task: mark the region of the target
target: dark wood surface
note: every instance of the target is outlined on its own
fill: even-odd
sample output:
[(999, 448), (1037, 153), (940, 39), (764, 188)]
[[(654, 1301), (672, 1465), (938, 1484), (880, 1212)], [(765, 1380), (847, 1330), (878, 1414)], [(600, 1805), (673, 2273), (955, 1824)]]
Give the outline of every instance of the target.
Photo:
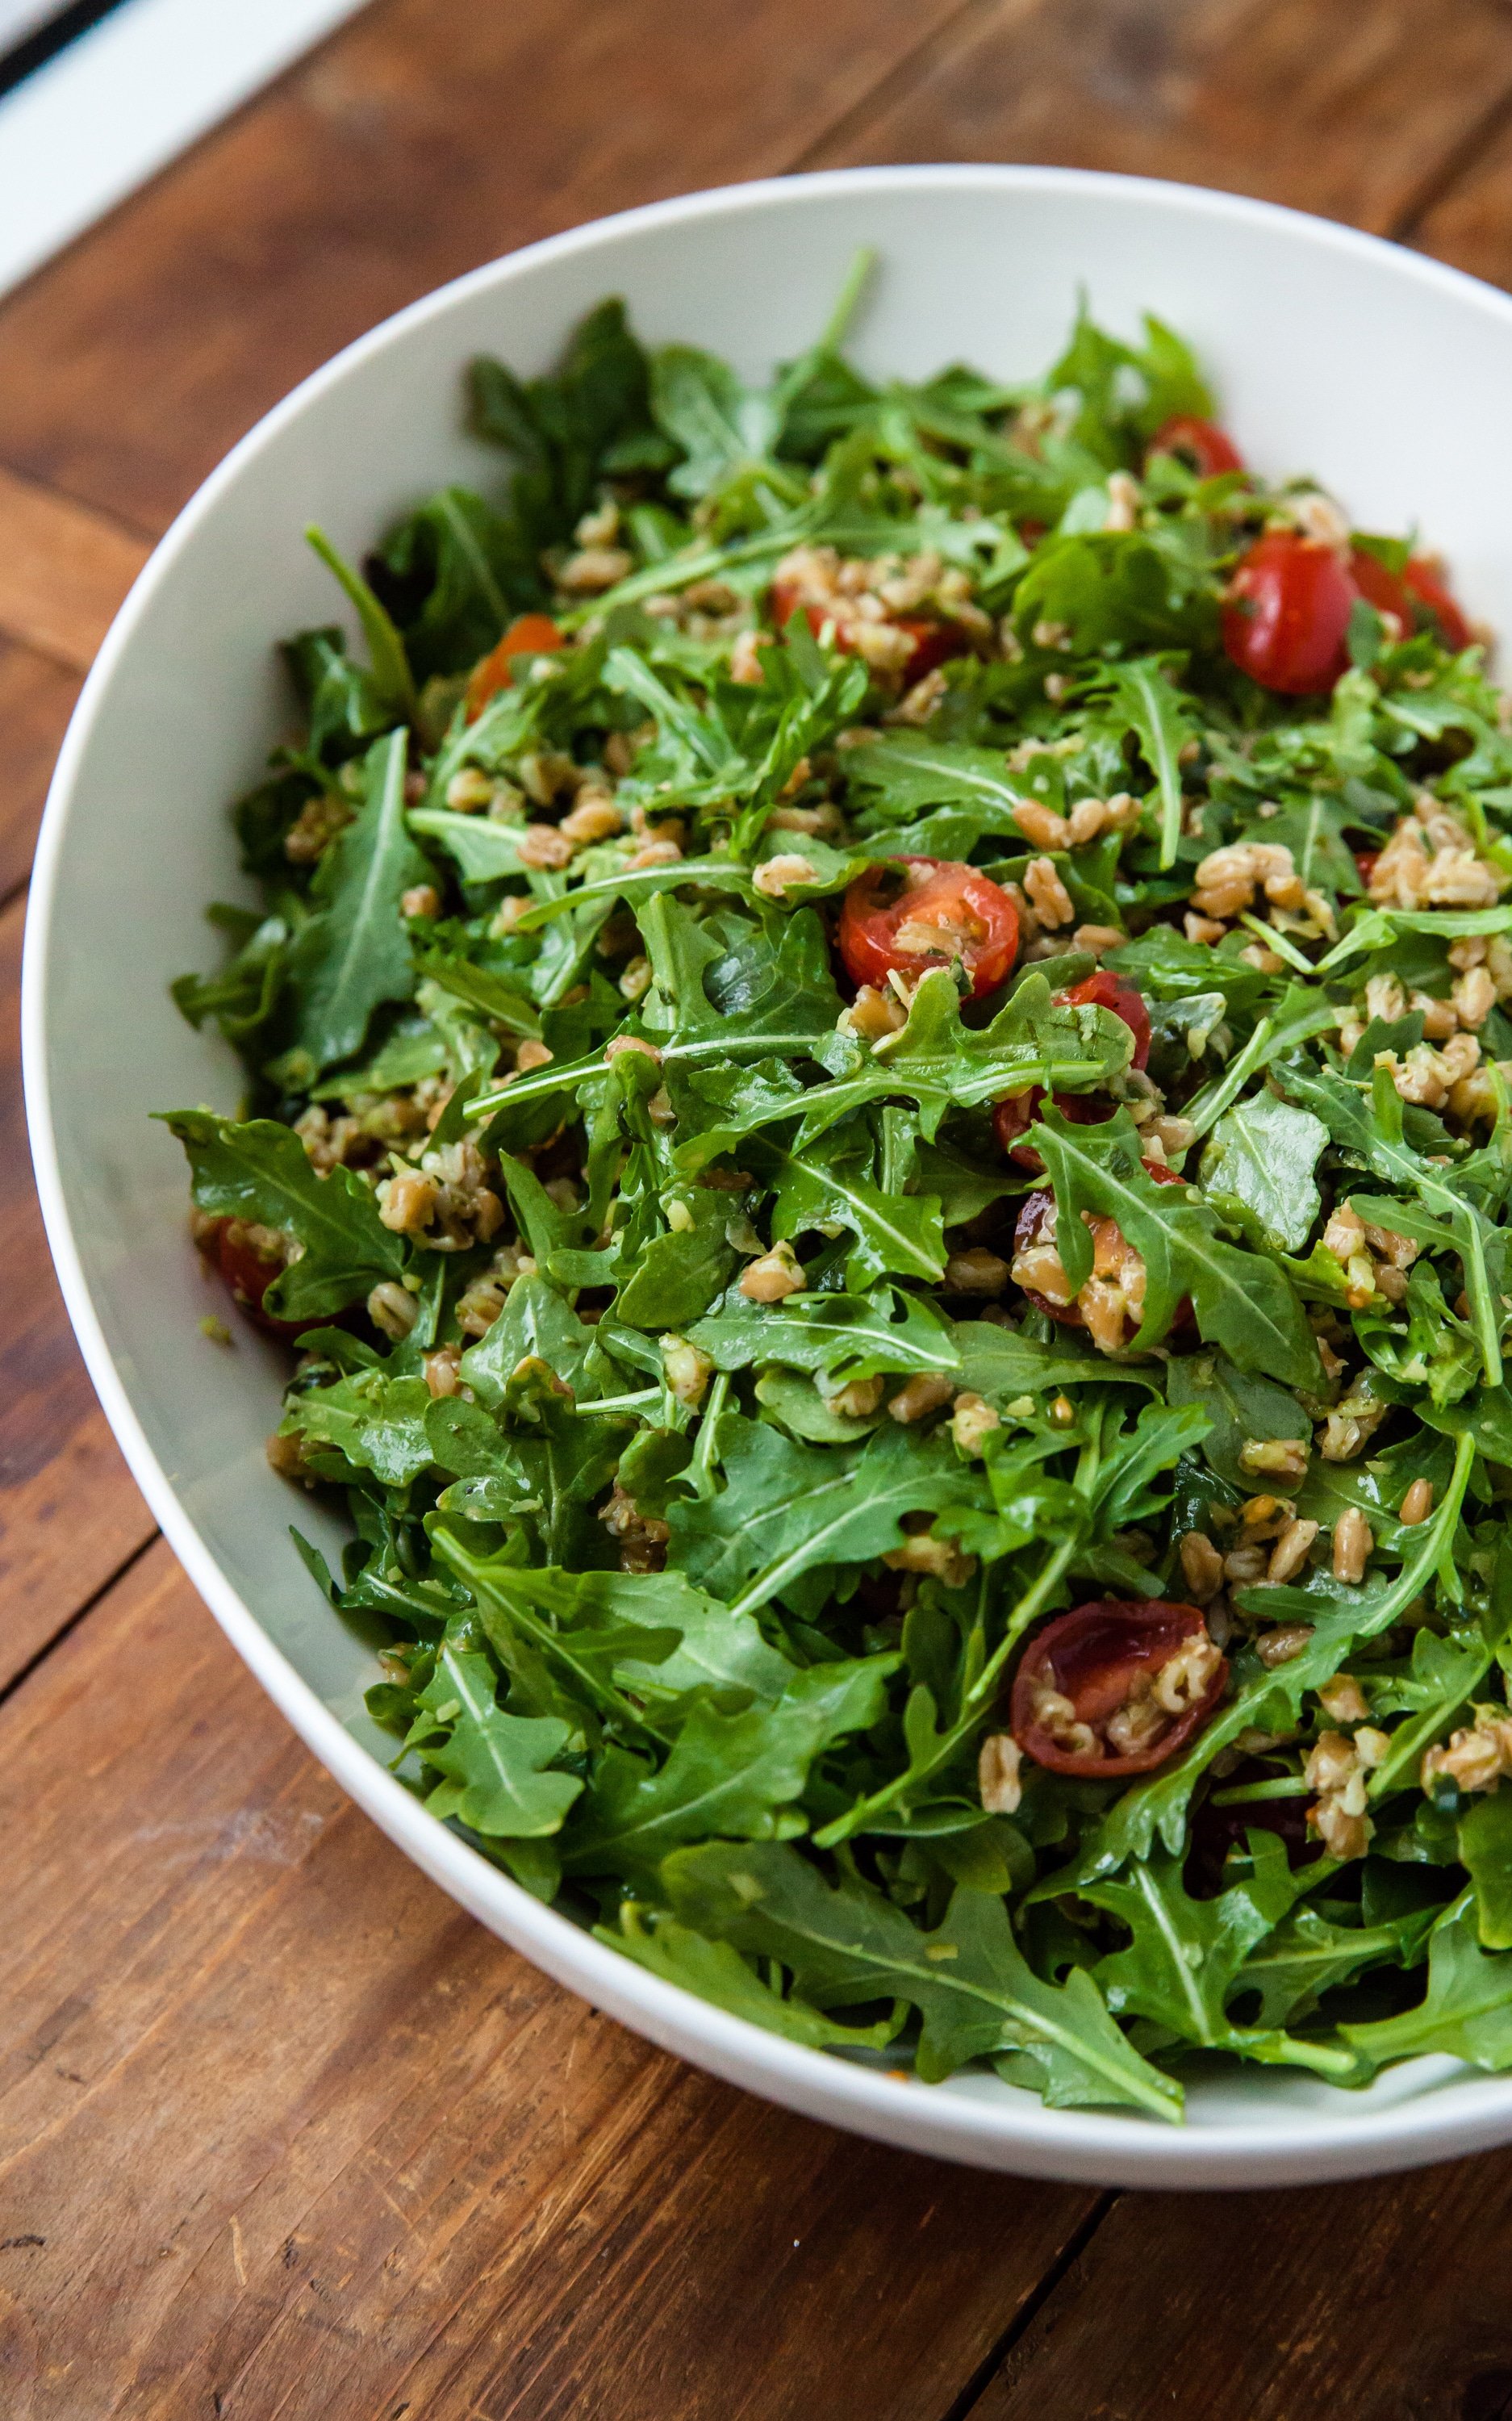
[(27, 1178), (13, 1032), (23, 889), (46, 775), (82, 673), (145, 548), (223, 450), (294, 380), (373, 320), (479, 258), (593, 214), (711, 182), (821, 164), (943, 157), (1065, 161), (1208, 181), (1354, 220), (1512, 286), (1512, 0), (382, 0), (0, 308), (0, 980), (11, 1004), (0, 1096), (0, 1804), (9, 1903), (0, 1979), (0, 2416), (15, 2421), (1504, 2421), (1512, 2406), (1512, 2154), (1364, 2186), (1224, 2198), (1108, 2195), (981, 2177), (871, 2148), (767, 2108), (652, 2051), (537, 1976), (442, 1898), (345, 1803), (238, 1663), (161, 1542), (115, 1450), (69, 1337)]

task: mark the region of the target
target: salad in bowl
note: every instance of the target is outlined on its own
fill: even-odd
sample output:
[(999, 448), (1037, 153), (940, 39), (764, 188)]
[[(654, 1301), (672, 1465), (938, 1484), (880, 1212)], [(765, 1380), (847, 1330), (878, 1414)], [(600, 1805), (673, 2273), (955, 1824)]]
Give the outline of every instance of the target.
[(235, 822), (262, 908), (215, 906), (226, 962), (174, 990), (246, 1063), (244, 1115), (166, 1112), (191, 1164), (195, 1242), (242, 1318), (288, 1342), (288, 1382), (268, 1455), (282, 1481), (345, 1506), (351, 1537), (338, 1566), (308, 1545), (313, 1584), (382, 1639), (370, 1699), (407, 1786), (491, 1861), (648, 1971), (789, 2039), (935, 2081), (974, 2064), (1064, 2104), (1180, 2117), (1185, 2079), (1214, 2059), (1292, 2067), (1348, 2088), (1420, 2052), (1512, 2068), (1512, 1404), (1504, 1377), (1512, 1164), (1512, 718), (1444, 570), (1416, 538), (1363, 530), (1306, 476), (1274, 484), (1245, 466), (1187, 345), (1156, 320), (1124, 342), (1082, 315), (1043, 379), (1008, 385), (958, 366), (918, 384), (865, 378), (843, 351), (850, 291), (824, 336), (759, 388), (690, 344), (645, 349), (615, 300), (588, 316), (550, 379), (475, 361), (466, 408), (500, 463), (492, 495), (447, 487), (351, 565), (312, 531), (365, 635), (355, 655), (334, 625), (288, 640), (291, 727)]

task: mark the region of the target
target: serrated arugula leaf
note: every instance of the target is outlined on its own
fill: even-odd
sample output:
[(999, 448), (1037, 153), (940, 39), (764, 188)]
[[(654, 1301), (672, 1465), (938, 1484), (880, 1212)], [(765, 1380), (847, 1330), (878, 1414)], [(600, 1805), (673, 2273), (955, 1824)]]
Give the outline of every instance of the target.
[(804, 1827), (793, 1809), (805, 1788), (812, 1760), (831, 1741), (877, 1720), (895, 1659), (873, 1657), (797, 1673), (777, 1701), (730, 1714), (703, 1695), (695, 1701), (662, 1765), (618, 1747), (605, 1749), (577, 1814), (563, 1854), (567, 1871), (649, 1877), (672, 1849), (712, 1836), (748, 1840), (772, 1839)]
[(443, 1777), (427, 1795), (426, 1804), (437, 1817), (457, 1817), (472, 1830), (491, 1837), (537, 1838), (556, 1833), (584, 1786), (578, 1775), (545, 1771), (567, 1744), (569, 1726), (549, 1717), (521, 1717), (505, 1712), (496, 1702), (493, 1669), (487, 1656), (443, 1645), (432, 1679), (419, 1695), (420, 1709), (406, 1742)]
[(662, 1912), (628, 1900), (621, 1904), (619, 1928), (596, 1927), (595, 1936), (650, 1973), (742, 2019), (812, 2048), (883, 2049), (899, 2030), (896, 2019), (883, 2019), (871, 2025), (852, 2026), (832, 2018), (790, 1993), (779, 1995), (765, 1984), (743, 1957), (728, 1944), (712, 1942)]
[(1193, 1899), (1185, 1888), (1180, 1859), (1161, 1851), (1131, 1865), (1121, 1879), (1089, 1883), (1081, 1895), (1130, 1929), (1130, 1945), (1100, 1960), (1091, 1973), (1113, 2014), (1142, 2017), (1203, 2048), (1227, 2051), (1264, 2064), (1301, 2065), (1331, 2078), (1348, 2077), (1357, 2065), (1349, 2054), (1317, 2042), (1297, 2040), (1272, 2025), (1250, 2027), (1231, 2023), (1226, 2007), (1251, 1955), (1289, 1910), (1302, 1884), (1289, 1869), (1281, 1842), (1256, 1835), (1252, 1873), (1209, 1899)]
[(676, 1913), (689, 1926), (756, 1957), (775, 1959), (791, 1974), (797, 1993), (818, 2007), (855, 2007), (881, 2000), (904, 1999), (918, 2010), (924, 2027), (916, 2061), (923, 2077), (935, 2082), (974, 2059), (1009, 2052), (1029, 2054), (1056, 2084), (1060, 2101), (1130, 2103), (1168, 2118), (1179, 2115), (1180, 2089), (1140, 2058), (1110, 2018), (1090, 1977), (1079, 1969), (1063, 1988), (1037, 1978), (1019, 1950), (1002, 1900), (966, 1889), (958, 1890), (941, 1925), (925, 1934), (881, 1895), (854, 1877), (834, 1890), (794, 1849), (756, 1843), (689, 1849), (668, 1859), (662, 1880)]
[(1377, 2068), (1390, 2061), (1433, 2053), (1446, 2054), (1494, 2073), (1512, 2068), (1512, 1957), (1484, 1949), (1478, 1939), (1473, 1894), (1467, 1892), (1437, 1921), (1428, 1938), (1427, 1991), (1420, 2007), (1390, 2019), (1340, 2026), (1343, 2038)]
[(689, 1331), (691, 1340), (710, 1356), (718, 1369), (731, 1371), (772, 1363), (822, 1375), (830, 1393), (850, 1382), (887, 1373), (905, 1376), (923, 1371), (955, 1371), (962, 1364), (957, 1331), (923, 1298), (886, 1286), (861, 1295), (797, 1295), (779, 1306), (761, 1307), (737, 1293)]
[(309, 1446), (333, 1449), (356, 1469), (368, 1470), (385, 1486), (404, 1488), (431, 1464), (433, 1454), (427, 1421), (432, 1399), (422, 1376), (391, 1378), (381, 1368), (361, 1370), (295, 1398), (280, 1427), (279, 1435), (300, 1437)]
[(818, 1448), (790, 1440), (770, 1426), (728, 1412), (721, 1419), (719, 1452), (726, 1484), (715, 1497), (671, 1506), (669, 1558), (700, 1586), (748, 1612), (782, 1593), (814, 1565), (858, 1562), (900, 1546), (904, 1514), (972, 1502), (981, 1485), (943, 1438), (919, 1439), (890, 1424), (857, 1449)]
[(1080, 1286), (1092, 1273), (1092, 1243), (1080, 1214), (1084, 1211), (1112, 1218), (1146, 1264), (1144, 1321), (1133, 1341), (1136, 1348), (1160, 1342), (1169, 1333), (1184, 1301), (1191, 1300), (1201, 1335), (1220, 1344), (1239, 1369), (1260, 1372), (1293, 1387), (1315, 1388), (1321, 1381), (1317, 1348), (1301, 1302), (1284, 1273), (1265, 1257), (1229, 1245), (1216, 1234), (1216, 1214), (1193, 1191), (1157, 1185), (1144, 1170), (1137, 1130), (1124, 1112), (1096, 1126), (1076, 1126), (1047, 1106), (1031, 1134), (1057, 1195), (1057, 1244), (1071, 1285)]
[(381, 1280), (401, 1275), (409, 1256), (403, 1240), (382, 1225), (371, 1191), (343, 1167), (319, 1177), (295, 1133), (272, 1119), (242, 1123), (196, 1110), (163, 1114), (164, 1121), (183, 1145), (190, 1160), (195, 1204), (204, 1212), (268, 1226), (292, 1237), (303, 1248), (302, 1255), (280, 1273), (265, 1296), (267, 1309), (277, 1318), (310, 1322), (343, 1309)]
[(405, 830), (406, 734), (397, 732), (376, 743), (366, 759), (366, 796), (359, 813), (335, 842), (323, 906), (304, 925), (289, 952), (287, 973), (296, 999), (293, 1050), (300, 1055), (307, 1083), (362, 1049), (373, 1011), (384, 1004), (413, 997), (414, 974), (411, 944), (399, 905), (403, 892), (427, 878), (429, 867)]
[(996, 835), (1018, 840), (1021, 836), (1013, 812), (1025, 794), (1007, 774), (1001, 753), (912, 732), (897, 732), (848, 747), (841, 761), (847, 784), (872, 816), (900, 823), (936, 806), (968, 809), (977, 836)]
[(772, 1241), (790, 1240), (817, 1229), (833, 1234), (836, 1227), (849, 1230), (856, 1241), (847, 1261), (847, 1283), (858, 1292), (883, 1276), (910, 1277), (938, 1283), (943, 1278), (946, 1258), (940, 1201), (927, 1195), (884, 1193), (875, 1180), (876, 1150), (870, 1135), (850, 1122), (819, 1137), (800, 1158), (787, 1153), (759, 1153), (758, 1170), (774, 1195), (772, 1222)]
[(1436, 1913), (1430, 1908), (1375, 1924), (1341, 1923), (1306, 1904), (1295, 1907), (1248, 1956), (1233, 1983), (1234, 1995), (1258, 1994), (1257, 2022), (1261, 2028), (1285, 2028), (1313, 2016), (1324, 1993), (1383, 1963), (1410, 1967), (1423, 1955), (1424, 1941)]

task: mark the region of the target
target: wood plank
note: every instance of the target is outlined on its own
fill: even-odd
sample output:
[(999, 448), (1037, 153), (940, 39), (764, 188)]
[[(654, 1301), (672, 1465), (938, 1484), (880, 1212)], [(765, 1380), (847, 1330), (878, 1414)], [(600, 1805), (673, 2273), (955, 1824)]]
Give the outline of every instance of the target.
[(669, 193), (784, 169), (963, 4), (961, 0), (513, 0), (509, 7), (459, 8), (452, 0), (381, 0), (319, 54), (0, 309), (0, 461), (145, 528), (159, 529), (236, 436), (296, 380), (365, 328), (458, 272), (551, 230)]
[(881, 2150), (779, 2113), (679, 2066), (563, 1993), (462, 1915), (341, 1799), (238, 1663), (160, 1543), (0, 1710), (0, 1826), (28, 1846), (8, 1878), (8, 1956), (0, 1975), (0, 2282), (10, 2293), (11, 2412), (29, 2421), (167, 2421), (215, 2412), (226, 2421), (362, 2421), (380, 2413), (719, 2421), (913, 2421), (943, 2413), (1093, 2203), (1086, 2192), (981, 2177)]
[(1512, 123), (1503, 126), (1424, 212), (1410, 231), (1413, 244), (1462, 270), (1503, 287), (1512, 286)]
[(147, 557), (148, 543), (110, 520), (44, 488), (0, 470), (0, 631), (80, 674), (86, 671), (122, 600)]
[(1512, 96), (1512, 13), (1493, 0), (1184, 0), (1174, 8), (1130, 0), (999, 0), (964, 17), (936, 43), (924, 72), (872, 115), (864, 108), (807, 157), (804, 165), (945, 159), (1041, 161), (1160, 176), (1257, 195), (1388, 232), (1396, 228), (1459, 150)]
[(0, 637), (0, 728), (5, 740), (5, 779), (0, 788), (0, 905), (26, 880), (53, 765), (80, 686), (76, 676), (46, 658)]
[[(0, 1268), (0, 1687), (23, 1668), (151, 1535), (154, 1524), (117, 1449), (78, 1353), (55, 1279), (32, 1183), (21, 1089), (17, 1007), (23, 905), (18, 899), (0, 918), (0, 1229), (8, 1241)], [(6, 665), (0, 657), (0, 701), (5, 695)]]
[(1147, 2421), (1225, 2413), (1259, 2421), (1501, 2421), (1512, 2398), (1512, 2154), (1504, 2152), (1398, 2178), (1286, 2194), (1123, 2197), (972, 2410), (972, 2421), (1040, 2421), (1047, 2413)]

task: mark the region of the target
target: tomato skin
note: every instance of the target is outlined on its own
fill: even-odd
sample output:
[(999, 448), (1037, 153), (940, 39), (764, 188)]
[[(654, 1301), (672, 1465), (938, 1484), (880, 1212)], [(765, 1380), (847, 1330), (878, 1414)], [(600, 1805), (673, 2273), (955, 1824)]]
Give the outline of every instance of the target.
[[(1053, 1188), (1047, 1186), (1032, 1189), (1022, 1199), (1015, 1226), (1014, 1246), (1015, 1257), (1039, 1242), (1055, 1203)], [(1060, 1324), (1083, 1329), (1084, 1316), (1078, 1303), (1057, 1304), (1033, 1289), (1023, 1288), (1024, 1300)], [(1142, 1166), (1152, 1181), (1162, 1184), (1181, 1184), (1185, 1182), (1177, 1171), (1160, 1162), (1143, 1160)], [(1192, 1316), (1190, 1303), (1184, 1298), (1175, 1316), (1174, 1325), (1183, 1325)], [(1096, 1123), (1083, 1118), (1079, 1123)]]
[(1413, 597), (1428, 609), (1439, 624), (1443, 646), (1452, 652), (1457, 652), (1473, 643), (1473, 633), (1461, 609), (1440, 575), (1437, 564), (1429, 558), (1412, 557), (1407, 564), (1403, 577)]
[(265, 1293), (286, 1265), (281, 1258), (266, 1259), (252, 1242), (243, 1223), (226, 1217), (201, 1238), (200, 1249), (212, 1263), (243, 1315), (266, 1334), (288, 1339), (298, 1335), (310, 1326), (309, 1320), (288, 1321), (276, 1318), (263, 1310)]
[(1183, 1603), (1155, 1600), (1144, 1601), (1092, 1601), (1051, 1621), (1031, 1642), (1012, 1682), (1009, 1726), (1020, 1747), (1034, 1762), (1067, 1776), (1121, 1778), (1150, 1772), (1183, 1748), (1212, 1714), (1227, 1679), (1227, 1662), (1220, 1660), (1203, 1698), (1169, 1725), (1146, 1749), (1120, 1756), (1070, 1751), (1056, 1742), (1034, 1718), (1037, 1686), (1047, 1682), (1070, 1701), (1081, 1723), (1103, 1722), (1128, 1701), (1131, 1684), (1141, 1673), (1156, 1673), (1189, 1641), (1207, 1634), (1206, 1619), (1198, 1608)]
[[(908, 634), (912, 642), (912, 651), (897, 677), (907, 688), (946, 662), (970, 652), (971, 641), (959, 624), (915, 616), (898, 616), (891, 626)], [(784, 629), (794, 612), (802, 610), (816, 639), (832, 618), (817, 602), (803, 603), (796, 581), (773, 581), (771, 591), (772, 611), (778, 629)], [(847, 630), (837, 621), (833, 624), (837, 652), (854, 653)]]
[(1139, 989), (1110, 969), (1099, 969), (1092, 976), (1054, 995), (1061, 1004), (1071, 1006), (1088, 1005), (1106, 1009), (1129, 1026), (1134, 1037), (1133, 1068), (1142, 1072), (1147, 1065), (1153, 1030), (1147, 1007)]
[(1314, 695), (1330, 690), (1348, 664), (1344, 640), (1358, 591), (1343, 561), (1329, 548), (1290, 530), (1267, 532), (1242, 557), (1231, 580), (1222, 617), (1223, 643), (1231, 661), (1264, 687), (1286, 695)]
[(493, 648), (474, 669), (465, 691), (465, 711), (468, 724), (475, 722), (493, 696), (513, 683), (513, 659), (519, 655), (559, 651), (566, 645), (564, 635), (552, 617), (537, 612), (515, 617)]
[(1353, 851), (1355, 865), (1362, 882), (1367, 892), (1380, 851)]
[(1206, 478), (1245, 468), (1242, 459), (1227, 433), (1212, 422), (1195, 415), (1177, 414), (1165, 422), (1146, 448), (1146, 462), (1153, 454), (1167, 453), (1186, 457), (1193, 462), (1199, 476)]
[[(1060, 1005), (1090, 1005), (1108, 1009), (1129, 1026), (1134, 1037), (1133, 1069), (1143, 1070), (1147, 1063), (1153, 1031), (1147, 1007), (1138, 989), (1109, 970), (1099, 970), (1082, 982), (1052, 995)], [(1038, 1152), (1019, 1140), (1037, 1117), (1044, 1097), (1044, 1088), (1036, 1086), (1021, 1094), (1000, 1101), (993, 1109), (994, 1127), (1001, 1148), (1021, 1165), (1037, 1172), (1043, 1165)], [(1096, 1096), (1057, 1095), (1054, 1107), (1073, 1124), (1103, 1123), (1110, 1113)]]
[[(872, 867), (850, 885), (844, 897), (837, 931), (838, 948), (852, 983), (884, 988), (892, 971), (915, 977), (935, 964), (949, 962), (950, 953), (899, 948), (894, 936), (909, 922), (936, 923), (954, 917), (975, 925), (978, 937), (967, 940), (959, 954), (974, 999), (995, 990), (1011, 971), (1018, 950), (1019, 915), (1011, 898), (996, 882), (964, 863), (907, 855)], [(907, 869), (907, 884), (892, 901), (884, 901), (883, 888), (895, 869)]]
[(1394, 572), (1366, 548), (1352, 547), (1348, 566), (1349, 576), (1359, 594), (1383, 616), (1394, 617), (1396, 638), (1411, 638), (1415, 629), (1412, 594), (1405, 578)]

